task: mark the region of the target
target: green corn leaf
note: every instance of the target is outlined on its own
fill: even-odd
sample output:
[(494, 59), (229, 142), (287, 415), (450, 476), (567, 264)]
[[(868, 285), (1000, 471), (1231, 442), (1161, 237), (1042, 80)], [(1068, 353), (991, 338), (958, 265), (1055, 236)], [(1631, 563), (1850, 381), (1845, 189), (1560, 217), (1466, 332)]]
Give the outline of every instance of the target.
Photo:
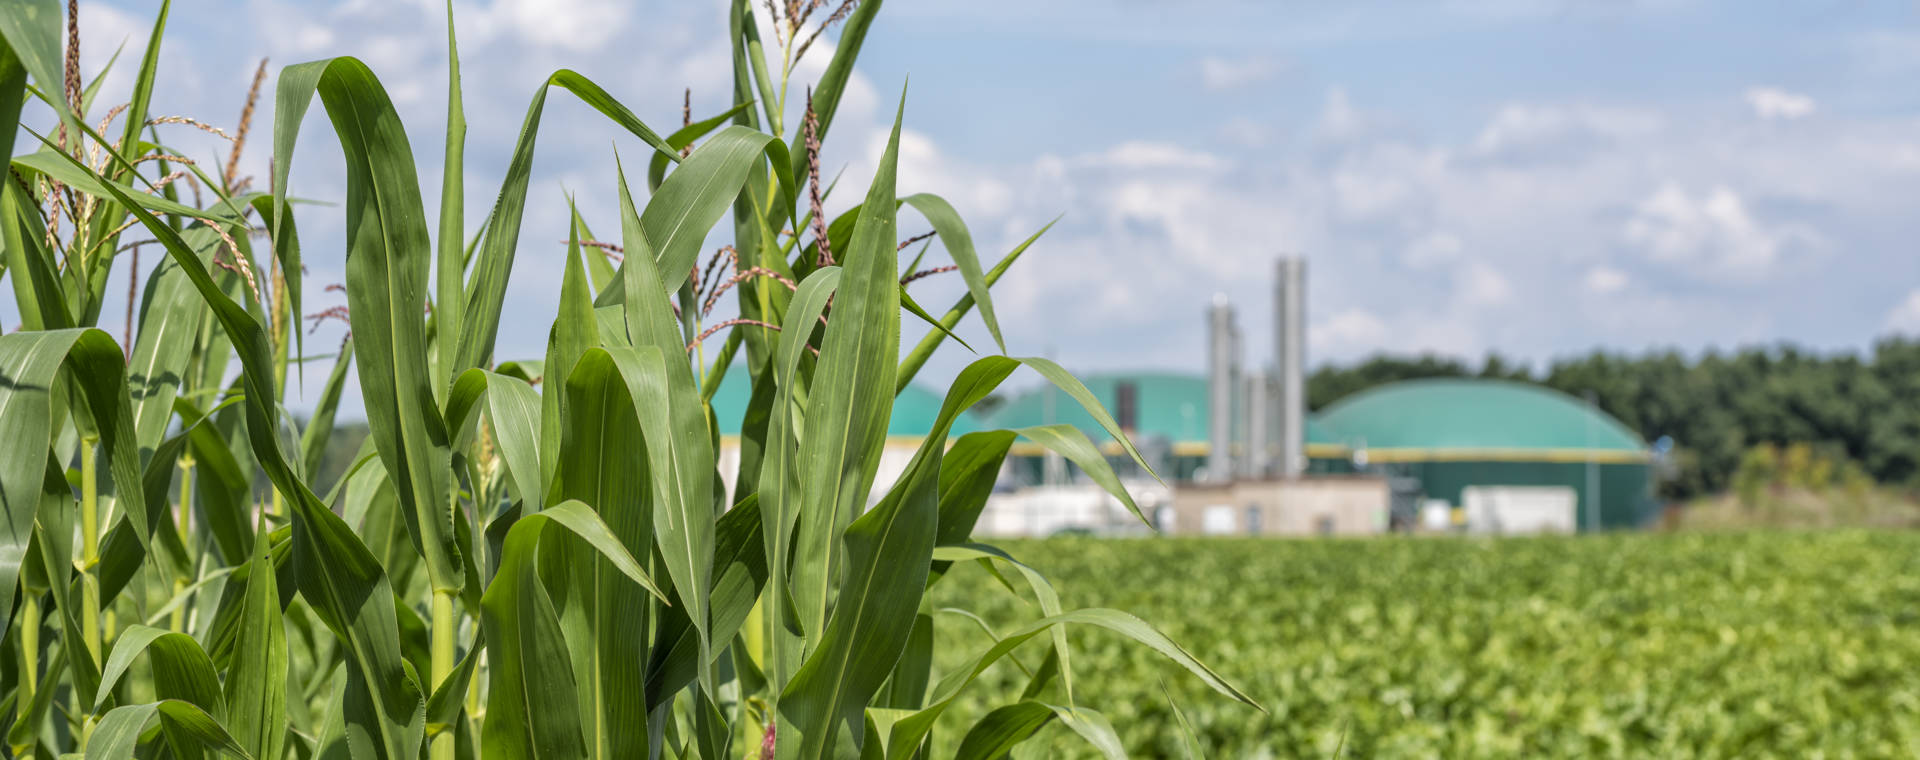
[(289, 657), (277, 581), (266, 540), (258, 541), (246, 586), (231, 665), (225, 685), (226, 725), (250, 755), (261, 758), (282, 758), (287, 728), (287, 684)]
[(264, 326), (219, 286), (175, 230), (152, 213), (132, 203), (119, 188), (107, 184), (106, 190), (126, 206), (166, 249), (208, 303), (241, 360), (248, 435), (255, 458), (277, 490), (287, 495), (294, 521), (294, 564), (302, 595), (339, 638), (350, 664), (349, 702), (368, 706), (354, 719), (366, 750), (387, 758), (411, 758), (419, 749), (424, 704), (416, 680), (402, 666), (390, 586), (379, 564), (341, 519), (329, 510), (296, 475), (275, 432), (278, 411), (270, 400), (276, 398), (270, 339)]
[[(1048, 580), (1035, 569), (1017, 560), (998, 548), (983, 544), (966, 544), (938, 547), (933, 554), (935, 561), (979, 560), (990, 567), (992, 560), (1000, 560), (1012, 566), (1020, 573), (1035, 596), (1038, 605), (1045, 616), (1056, 616), (1064, 613), (1057, 593)], [(1056, 627), (1051, 632), (1054, 659), (1056, 658), (1060, 681), (1068, 704), (1073, 702), (1070, 649), (1064, 627)]]
[[(917, 344), (901, 362), (896, 381), (896, 393), (903, 391), (946, 337), (947, 332), (930, 332)], [(982, 280), (988, 288), (996, 283), (1008, 268), (1019, 259), (1026, 249), (1052, 226), (1051, 222), (1012, 250), (984, 275)], [(951, 330), (976, 304), (971, 291), (959, 298), (954, 306), (940, 318), (940, 324)]]
[[(176, 267), (163, 259), (153, 270), (147, 281), (146, 294), (138, 321), (139, 331), (135, 340), (128, 370), (137, 440), (144, 442), (160, 441), (173, 414), (173, 401), (179, 391), (192, 356), (191, 347), (205, 320), (205, 307), (192, 285)], [(204, 260), (210, 260), (221, 244), (219, 236), (210, 228), (197, 225), (184, 232), (183, 237)]]
[(1158, 475), (1152, 471), (1125, 433), (1092, 393), (1078, 380), (1052, 360), (1040, 357), (1028, 357), (1018, 359), (1028, 367), (1038, 372), (1051, 383), (1081, 404), (1084, 409), (1126, 452), (1141, 468), (1158, 479)]
[(291, 66), (281, 72), (278, 99), (292, 121), (276, 116), (276, 145), (284, 140), (289, 150), (276, 152), (276, 210), (290, 169), (291, 144), (308, 94), (318, 94), (333, 120), (349, 168), (347, 282), (351, 328), (358, 344), (354, 355), (372, 437), (397, 488), (416, 547), (423, 555), (435, 589), (456, 592), (464, 581), (450, 513), (451, 450), (443, 419), (437, 413), (423, 314), (431, 262), (429, 240), (417, 175), (405, 132), (383, 86), (364, 64), (353, 58), (336, 58)]
[[(578, 233), (575, 227), (564, 269), (559, 311), (549, 336), (543, 372), (556, 380), (541, 383), (541, 487), (551, 491), (559, 462), (562, 410), (565, 401), (564, 384), (582, 355), (602, 342), (587, 280), (579, 260)], [(527, 504), (529, 510), (538, 510), (551, 495), (544, 490), (537, 499)]]
[(874, 480), (892, 406), (893, 377), (899, 342), (899, 288), (897, 283), (894, 186), (904, 95), (888, 142), (844, 258), (844, 275), (821, 349), (819, 368), (808, 405), (800, 471), (802, 511), (794, 550), (792, 596), (799, 613), (799, 629), (817, 638), (825, 627), (830, 604), (830, 590), (837, 581), (846, 558), (839, 538), (865, 502)]
[(1055, 717), (1053, 709), (1038, 702), (1025, 701), (994, 709), (973, 726), (962, 739), (955, 756), (956, 760), (994, 760), (1005, 757), (1014, 747), (1031, 738)]
[[(786, 163), (786, 147), (770, 136), (738, 125), (728, 127), (706, 140), (661, 184), (639, 216), (641, 230), (655, 257), (664, 292), (675, 292), (688, 279), (707, 234), (731, 206), (763, 157), (777, 165)], [(596, 298), (596, 305), (605, 306), (622, 302), (627, 294), (618, 272), (614, 281)], [(781, 196), (776, 207), (791, 216), (796, 189), (789, 180), (780, 179)], [(629, 246), (629, 259), (635, 254)]]
[[(867, 0), (858, 4), (846, 20), (835, 43), (834, 54), (813, 90), (812, 96), (818, 124), (817, 139), (823, 143), (854, 69), (854, 65), (863, 45), (867, 33), (882, 4), (881, 0)], [(792, 154), (791, 177), (805, 177), (804, 130), (795, 130), (792, 140)]]
[(849, 730), (853, 744), (859, 744), (863, 710), (889, 676), (907, 644), (925, 586), (937, 517), (937, 486), (940, 445), (921, 449), (927, 459), (919, 459), (880, 503), (849, 526), (845, 535), (848, 568), (833, 616), (817, 640), (817, 646), (779, 695), (779, 758), (821, 758), (833, 756), (843, 726)]
[(344, 341), (320, 396), (315, 403), (315, 408), (301, 437), (300, 446), (302, 471), (309, 480), (318, 477), (323, 459), (335, 428), (335, 421), (347, 374), (353, 363), (354, 346), (350, 338)]
[[(942, 546), (964, 543), (971, 534), (991, 492), (1009, 450), (1018, 435), (1012, 431), (997, 430), (972, 433), (959, 437), (945, 456), (941, 473), (940, 520), (936, 541)], [(943, 573), (946, 563), (935, 562), (935, 571)]]
[(669, 160), (679, 161), (678, 153), (624, 106), (587, 78), (567, 69), (553, 73), (538, 89), (530, 105), (500, 191), (488, 221), (469, 281), (464, 305), (466, 318), (451, 371), (454, 375), (467, 369), (490, 366), (509, 275), (513, 264), (524, 211), (536, 137), (547, 93), (554, 86), (563, 88), (657, 150), (670, 155)]
[[(63, 92), (63, 43), (61, 6), (54, 0), (20, 0), (0, 14), (0, 39), (4, 39), (12, 53), (42, 91)], [(68, 129), (77, 132), (78, 125), (64, 98), (56, 98), (51, 105)]]
[(659, 595), (655, 587), (593, 510), (583, 503), (569, 500), (520, 518), (505, 536), (497, 578), (482, 598), (482, 620), (489, 646), (489, 707), (481, 738), (487, 757), (520, 758), (587, 757), (572, 662), (554, 605), (541, 581), (538, 569), (543, 531), (550, 525), (562, 526), (580, 536), (637, 583)]
[(926, 312), (920, 305), (911, 298), (904, 286), (900, 286), (899, 299), (902, 306), (910, 313), (925, 322), (936, 331), (942, 333), (954, 340), (970, 352), (975, 351), (946, 326)]
[(1204, 760), (1205, 756), (1198, 736), (1193, 726), (1163, 681), (1161, 689), (1176, 720), (1179, 727), (1187, 760)]
[[(541, 518), (536, 525), (548, 522), (565, 529), (583, 540), (608, 561), (619, 573), (640, 586), (661, 602), (668, 602), (668, 598), (627, 550), (616, 534), (591, 507), (573, 499), (537, 513)], [(535, 516), (522, 517), (523, 523)]]
[(509, 486), (514, 499), (537, 504), (542, 493), (540, 463), (541, 399), (538, 391), (521, 378), (474, 368), (462, 374), (449, 394), (446, 417), (450, 428), (460, 434), (456, 444), (462, 449), (467, 445), (481, 410), (480, 401), (484, 398), (487, 418), (490, 422), (494, 445), (505, 466)]
[[(561, 566), (555, 573), (568, 579), (561, 589), (548, 584), (562, 610), (562, 622), (576, 674), (582, 726), (590, 757), (630, 757), (646, 753), (643, 658), (635, 656), (634, 643), (647, 637), (649, 602), (643, 590), (613, 581), (617, 571), (611, 564), (561, 542), (546, 545)], [(566, 380), (566, 397), (557, 496), (587, 504), (603, 519), (625, 550), (646, 557), (653, 545), (655, 497), (646, 449), (662, 443), (643, 439), (634, 399), (608, 352), (589, 350)]]
[(1127, 755), (1121, 742), (1110, 721), (1102, 714), (1089, 709), (1048, 705), (1056, 717), (1109, 760), (1125, 760)]
[(0, 439), (10, 443), (0, 454), (0, 590), (9, 611), (41, 499), (49, 453), (54, 437), (56, 374), (65, 367), (76, 391), (68, 401), (74, 417), (96, 436), (112, 487), (101, 492), (116, 494), (129, 519), (140, 529), (134, 533), (142, 550), (148, 552), (152, 525), (144, 497), (143, 480), (121, 350), (109, 335), (93, 328), (17, 333), (0, 336), (0, 373), (11, 381), (0, 385)]
[(225, 700), (218, 675), (211, 660), (195, 639), (188, 635), (135, 624), (121, 633), (101, 673), (100, 689), (94, 703), (95, 711), (105, 704), (116, 684), (138, 655), (147, 653), (154, 672), (153, 685), (162, 698), (184, 700), (216, 715), (225, 713)]
[[(34, 153), (14, 156), (11, 161), (14, 170), (26, 175), (40, 174), (69, 186), (79, 192), (105, 199), (116, 197), (105, 188), (110, 184), (89, 169), (81, 168), (68, 157), (52, 147), (48, 146)], [(142, 208), (232, 226), (238, 221), (238, 209), (203, 210), (148, 193), (140, 193), (129, 197), (122, 205), (138, 204)]]
[(453, 727), (465, 706), (463, 702), (470, 688), (480, 657), (485, 648), (484, 633), (480, 633), (449, 676), (434, 692), (428, 701), (427, 714), (427, 734), (430, 738)]
[(931, 223), (938, 237), (964, 278), (969, 294), (980, 311), (982, 320), (1002, 352), (1007, 350), (990, 298), (990, 283), (986, 281), (968, 229), (958, 214), (946, 200), (936, 195), (922, 193), (909, 196), (901, 200), (917, 209)]
[[(838, 606), (818, 645), (780, 695), (781, 726), (796, 730), (803, 736), (798, 757), (812, 757), (832, 746), (839, 724), (853, 725), (853, 715), (886, 681), (909, 642), (930, 567), (938, 521), (938, 485), (947, 432), (959, 414), (988, 395), (1018, 367), (1016, 360), (989, 356), (973, 363), (956, 379), (931, 430), (895, 485), (879, 505), (851, 525), (845, 536), (851, 571), (841, 583)], [(910, 702), (920, 705), (921, 685)], [(919, 587), (905, 587), (908, 579), (920, 583)]]
[(934, 620), (927, 612), (915, 615), (905, 648), (883, 687), (872, 699), (873, 706), (909, 711), (923, 707), (932, 667), (934, 643)]
[[(133, 91), (124, 113), (119, 162), (133, 162), (144, 148), (138, 136), (148, 119), (152, 93), (157, 74), (163, 37), (170, 10), (170, 0), (163, 0), (149, 36), (140, 67), (135, 77)], [(87, 239), (99, 241), (100, 248), (105, 251), (117, 251), (119, 234), (107, 235), (126, 218), (124, 213), (114, 211), (109, 205), (100, 213), (96, 213)], [(126, 171), (122, 171), (113, 175), (120, 184), (130, 187), (135, 178), (132, 171)], [(107, 267), (101, 267), (100, 285), (104, 286)], [(107, 77), (104, 69), (93, 86), (97, 86)], [(96, 300), (94, 314), (97, 321), (98, 304)]]
[[(624, 243), (629, 254), (615, 279), (625, 287), (626, 331), (635, 348), (608, 356), (621, 363), (646, 440), (645, 447), (656, 491), (652, 514), (654, 538), (679, 599), (698, 633), (702, 662), (710, 661), (708, 596), (714, 543), (712, 495), (714, 466), (712, 435), (667, 297), (667, 289), (654, 258), (641, 216), (635, 213), (623, 171), (618, 176)], [(691, 159), (680, 171), (695, 171)], [(710, 690), (714, 684), (703, 676), (701, 682)]]
[(1163, 634), (1138, 618), (1123, 612), (1107, 609), (1081, 609), (1037, 620), (1008, 634), (971, 659), (967, 665), (949, 673), (935, 686), (928, 707), (897, 723), (888, 739), (889, 755), (918, 745), (932, 728), (934, 723), (970, 684), (987, 668), (1035, 636), (1057, 625), (1074, 624), (1089, 625), (1111, 631), (1146, 646), (1182, 666), (1216, 691), (1230, 698), (1264, 711), (1259, 704), (1216, 674)]
[[(752, 494), (717, 519), (711, 602), (712, 635), (715, 640), (731, 640), (741, 630), (767, 581), (768, 575), (762, 543), (761, 518), (758, 494)], [(698, 633), (681, 607), (663, 609), (647, 671), (647, 710), (657, 709), (678, 692), (694, 681), (699, 662)]]
[(459, 59), (452, 0), (447, 0), (448, 78), (447, 121), (443, 162), (435, 270), (435, 355), (441, 370), (437, 375), (436, 390), (444, 389), (464, 368), (453, 367), (457, 344), (464, 332), (466, 254), (464, 248), (464, 152), (466, 132)]
[[(766, 607), (772, 630), (783, 631), (799, 626), (798, 620), (790, 619), (790, 562), (793, 532), (801, 511), (798, 477), (800, 466), (794, 420), (800, 362), (812, 329), (841, 280), (843, 269), (829, 266), (801, 282), (784, 320), (774, 372), (777, 391), (766, 433), (762, 470), (758, 481), (771, 601)], [(784, 642), (784, 636), (776, 636), (765, 666), (775, 694), (779, 693), (799, 665), (799, 653)]]
[(85, 752), (86, 760), (129, 760), (134, 757), (139, 740), (147, 724), (158, 715), (175, 756), (200, 757), (203, 750), (222, 750), (244, 760), (253, 758), (210, 713), (198, 706), (182, 700), (164, 699), (158, 702), (120, 707), (108, 712), (101, 720)]
[[(720, 126), (743, 114), (751, 114), (753, 103), (750, 96), (719, 115), (688, 124), (667, 137), (666, 142), (672, 148), (683, 149)], [(666, 154), (655, 152), (649, 160), (647, 178), (650, 192), (657, 192), (665, 176), (669, 161)]]
[(1117, 499), (1145, 524), (1151, 527), (1152, 523), (1143, 513), (1120, 481), (1105, 457), (1080, 429), (1068, 424), (1054, 424), (1023, 428), (1016, 431), (1019, 435), (1062, 455), (1082, 469), (1088, 477)]
[[(590, 277), (592, 292), (599, 292), (611, 284), (615, 269), (612, 254), (609, 250), (599, 247), (581, 246), (582, 252), (586, 257), (586, 264)], [(573, 195), (569, 193), (567, 197), (570, 214), (580, 240), (599, 240), (589, 229), (588, 224), (579, 212)]]
[(6, 268), (9, 272), (21, 326), (27, 330), (63, 329), (73, 326), (74, 320), (66, 304), (66, 298), (52, 252), (47, 249), (43, 221), (32, 205), (33, 201), (19, 190), (11, 181), (0, 192), (0, 234), (5, 244)]
[(557, 615), (536, 571), (540, 536), (539, 513), (524, 516), (509, 532), (502, 547), (499, 572), (482, 599), (482, 618), (488, 640), (490, 698), (482, 736), (483, 749), (488, 758), (582, 758), (586, 756), (571, 665)]
[[(771, 131), (774, 135), (781, 133), (782, 115), (779, 111), (779, 102), (768, 69), (765, 52), (757, 27), (757, 23), (748, 0), (734, 0), (730, 17), (730, 29), (734, 53), (735, 101), (750, 100), (751, 92), (746, 84), (749, 68)], [(742, 116), (738, 123), (758, 128), (757, 119), (750, 114)]]
[(253, 541), (252, 494), (248, 473), (217, 426), (212, 424), (213, 412), (201, 412), (188, 398), (176, 397), (173, 404), (188, 437), (188, 450), (196, 462), (194, 495), (215, 548), (227, 562), (237, 564), (246, 556)]

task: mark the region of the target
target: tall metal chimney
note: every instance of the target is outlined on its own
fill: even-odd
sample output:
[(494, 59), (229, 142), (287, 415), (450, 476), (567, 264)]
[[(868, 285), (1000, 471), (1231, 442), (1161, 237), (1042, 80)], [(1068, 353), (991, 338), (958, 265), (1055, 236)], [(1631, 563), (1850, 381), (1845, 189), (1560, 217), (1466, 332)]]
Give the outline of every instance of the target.
[(1216, 483), (1230, 482), (1234, 476), (1233, 448), (1235, 421), (1235, 398), (1238, 388), (1238, 363), (1239, 338), (1233, 308), (1225, 294), (1217, 294), (1208, 312), (1209, 340), (1209, 451), (1206, 467), (1209, 480)]
[(1280, 477), (1295, 478), (1304, 470), (1306, 463), (1304, 447), (1306, 405), (1304, 376), (1306, 311), (1305, 304), (1306, 261), (1300, 256), (1283, 256), (1278, 261), (1275, 309), (1276, 363), (1277, 368), (1279, 461), (1277, 470)]
[(1242, 463), (1241, 472), (1244, 477), (1257, 479), (1269, 477), (1272, 473), (1273, 452), (1270, 448), (1270, 420), (1272, 413), (1272, 390), (1268, 376), (1265, 372), (1254, 371), (1247, 373), (1243, 383), (1244, 419), (1241, 455)]

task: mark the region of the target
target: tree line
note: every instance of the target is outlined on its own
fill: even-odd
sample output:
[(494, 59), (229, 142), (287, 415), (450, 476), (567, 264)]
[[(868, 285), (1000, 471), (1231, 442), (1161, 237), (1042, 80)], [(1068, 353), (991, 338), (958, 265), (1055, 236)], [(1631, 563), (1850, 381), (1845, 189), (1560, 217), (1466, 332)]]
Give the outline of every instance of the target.
[(1651, 442), (1669, 437), (1673, 447), (1661, 464), (1660, 494), (1667, 499), (1684, 499), (1728, 490), (1744, 456), (1756, 446), (1808, 445), (1823, 455), (1854, 462), (1881, 485), (1920, 486), (1920, 340), (1896, 337), (1879, 340), (1865, 356), (1852, 352), (1820, 353), (1789, 345), (1743, 348), (1732, 352), (1708, 351), (1693, 357), (1671, 350), (1636, 354), (1602, 351), (1555, 360), (1541, 371), (1492, 353), (1476, 366), (1457, 359), (1428, 355), (1413, 357), (1377, 356), (1353, 364), (1323, 366), (1308, 376), (1308, 406), (1317, 411), (1350, 394), (1400, 380), (1439, 377), (1485, 377), (1533, 383), (1580, 397), (1593, 392), (1597, 405)]

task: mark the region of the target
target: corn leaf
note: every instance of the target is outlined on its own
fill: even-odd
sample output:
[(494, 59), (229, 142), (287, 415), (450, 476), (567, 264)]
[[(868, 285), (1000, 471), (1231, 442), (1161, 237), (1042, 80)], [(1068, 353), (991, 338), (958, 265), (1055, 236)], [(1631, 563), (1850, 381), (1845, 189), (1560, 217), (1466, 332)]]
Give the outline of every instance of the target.
[(990, 284), (986, 280), (973, 245), (970, 233), (959, 215), (945, 199), (933, 194), (921, 193), (902, 198), (904, 202), (919, 211), (929, 221), (963, 277), (969, 293), (980, 312), (982, 320), (1002, 352), (1007, 350), (990, 298)]
[(805, 435), (801, 440), (801, 511), (795, 543), (792, 590), (800, 630), (815, 638), (824, 631), (831, 602), (829, 591), (838, 580), (846, 557), (840, 537), (865, 502), (874, 480), (893, 402), (892, 386), (899, 341), (899, 294), (895, 257), (894, 190), (903, 96), (891, 134), (844, 258), (845, 270), (820, 353), (819, 368), (807, 406)]
[(347, 241), (347, 290), (351, 327), (358, 345), (354, 355), (372, 437), (401, 500), (415, 546), (424, 556), (435, 589), (457, 591), (463, 582), (450, 512), (451, 450), (444, 422), (437, 412), (423, 313), (432, 261), (417, 173), (405, 132), (382, 84), (361, 61), (343, 57), (296, 65), (281, 71), (278, 98), (279, 106), (289, 109), (286, 120), (276, 113), (276, 156), (276, 196), (283, 196), (299, 117), (307, 107), (303, 94), (318, 94), (334, 123), (348, 165)]
[(282, 758), (287, 730), (287, 680), (290, 663), (277, 581), (268, 551), (268, 541), (258, 541), (247, 579), (232, 660), (225, 684), (226, 724), (246, 753), (259, 758)]
[(464, 324), (450, 375), (491, 364), (508, 278), (512, 269), (525, 206), (525, 198), (530, 178), (536, 137), (548, 91), (554, 86), (567, 90), (658, 151), (671, 154), (670, 160), (679, 161), (678, 153), (622, 105), (593, 82), (575, 72), (563, 69), (554, 73), (540, 87), (530, 105), (500, 191), (485, 229), (467, 287)]

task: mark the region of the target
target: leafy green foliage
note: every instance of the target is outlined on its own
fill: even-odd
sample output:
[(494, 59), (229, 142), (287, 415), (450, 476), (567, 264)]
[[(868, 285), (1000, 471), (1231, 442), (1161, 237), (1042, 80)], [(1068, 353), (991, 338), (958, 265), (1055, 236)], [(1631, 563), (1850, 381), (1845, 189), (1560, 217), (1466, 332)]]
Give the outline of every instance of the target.
[[(961, 374), (903, 474), (887, 483), (877, 475), (894, 396), (971, 311), (1003, 346), (989, 291), (1034, 239), (985, 268), (957, 209), (933, 194), (896, 199), (894, 177), (904, 98), (885, 154), (859, 208), (826, 225), (816, 154), (881, 1), (809, 18), (815, 4), (791, 2), (765, 39), (740, 0), (730, 19), (738, 103), (665, 139), (592, 80), (561, 69), (537, 90), (481, 234), (465, 240), (465, 97), (449, 18), (447, 132), (438, 224), (431, 229), (407, 133), (376, 72), (352, 57), (295, 64), (278, 74), (270, 194), (245, 191), (249, 179), (210, 175), (168, 153), (147, 113), (170, 7), (161, 5), (118, 145), (85, 125), (90, 100), (62, 59), (62, 8), (48, 0), (24, 0), (0, 12), (0, 110), (18, 117), (28, 96), (45, 100), (60, 118), (52, 128), (19, 125), (32, 140), (0, 190), (0, 239), (21, 329), (0, 340), (0, 610), (0, 711), (10, 711), (7, 756), (319, 758), (731, 758), (744, 746), (778, 758), (919, 757), (948, 707), (1021, 642), (1046, 634), (1049, 667), (998, 699), (1010, 705), (993, 723), (967, 732), (969, 753), (987, 757), (1020, 746), (1042, 726), (1065, 725), (1110, 757), (1120, 750), (1112, 722), (1073, 696), (1069, 626), (1110, 629), (1172, 660), (1228, 699), (1252, 700), (1150, 625), (1117, 610), (1069, 610), (1041, 572), (969, 537), (995, 473), (1017, 435), (1063, 450), (1127, 503), (1132, 501), (1086, 436), (1042, 429), (971, 434), (948, 448), (952, 422), (1025, 365), (1122, 436), (1078, 381), (1047, 360), (986, 356)], [(535, 168), (534, 149), (547, 93), (557, 86), (649, 145), (644, 204), (614, 164), (622, 246), (587, 239), (588, 219), (573, 214), (560, 302), (543, 355), (496, 363), (496, 343)], [(316, 97), (340, 143), (348, 179), (344, 203), (347, 306), (328, 311), (352, 331), (335, 354), (306, 355), (302, 342), (302, 257), (291, 204), (300, 177), (289, 161)], [(932, 643), (943, 623), (923, 601), (956, 562), (998, 563), (1019, 572), (1042, 613), (962, 669), (936, 670)], [(937, 320), (907, 296), (894, 219), (903, 203), (929, 219), (968, 291)], [(739, 443), (741, 475), (728, 493), (711, 393), (741, 349), (755, 383)], [(844, 21), (803, 132), (780, 129), (786, 86), (813, 34)], [(313, 359), (332, 362), (310, 416), (287, 414), (288, 370)], [(116, 266), (137, 280), (121, 340), (96, 325)], [(940, 328), (900, 361), (903, 314)], [(700, 250), (731, 210), (734, 259)], [(343, 397), (364, 398), (366, 423), (335, 426)], [(164, 249), (159, 263), (133, 267), (139, 244)], [(712, 307), (730, 291), (737, 319), (713, 318)], [(734, 327), (709, 365), (707, 337)], [(190, 204), (172, 183), (198, 182)]]
[[(1920, 583), (1907, 569), (1918, 539), (1911, 534), (1851, 533), (1641, 534), (1486, 541), (1413, 539), (1328, 540), (1208, 539), (1010, 541), (1002, 547), (1048, 573), (1070, 605), (1122, 606), (1153, 620), (1205, 661), (1231, 663), (1250, 693), (1271, 711), (1263, 715), (1218, 699), (1163, 658), (1102, 630), (1075, 634), (1074, 664), (1078, 702), (1102, 709), (1134, 756), (1187, 757), (1182, 722), (1190, 722), (1207, 757), (1780, 757), (1905, 755), (1920, 724), (1920, 711), (1899, 706), (1912, 689), (1909, 664), (1920, 651), (1906, 610)], [(933, 607), (975, 610), (1002, 638), (1037, 613), (1030, 598), (1015, 597), (974, 566), (959, 566), (930, 594)], [(1002, 701), (984, 696), (1020, 689), (1049, 652), (1045, 642), (1030, 642), (980, 678), (984, 686), (950, 708), (958, 725), (1010, 725), (1008, 716), (988, 720)], [(936, 670), (959, 668), (989, 641), (983, 629), (949, 613), (938, 630)], [(1099, 757), (1069, 732), (1047, 728), (1036, 742), (1051, 757)], [(948, 756), (975, 737), (937, 734), (934, 756)]]

